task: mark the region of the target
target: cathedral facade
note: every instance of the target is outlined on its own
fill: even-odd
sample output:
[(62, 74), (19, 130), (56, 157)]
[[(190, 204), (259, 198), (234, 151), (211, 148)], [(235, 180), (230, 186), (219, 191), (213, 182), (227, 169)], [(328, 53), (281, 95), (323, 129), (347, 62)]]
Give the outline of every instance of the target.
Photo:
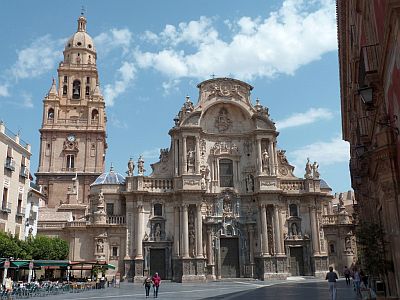
[[(64, 59), (59, 68), (59, 86), (54, 82), (44, 102), (44, 113), (41, 137), (40, 165), (37, 177), (49, 199), (49, 207), (41, 211), (38, 229), (39, 234), (64, 237), (70, 244), (70, 261), (91, 260), (106, 261), (117, 266), (114, 272), (118, 272), (128, 279), (141, 282), (146, 274), (158, 272), (162, 278), (182, 282), (244, 277), (261, 279), (282, 278), (292, 275), (324, 276), (329, 264), (328, 241), (324, 233), (325, 216), (332, 214), (330, 188), (320, 177), (317, 163), (306, 162), (304, 179), (293, 175), (294, 167), (287, 161), (285, 151), (277, 148), (278, 133), (267, 108), (261, 105), (258, 99), (252, 105), (251, 92), (254, 87), (244, 82), (229, 78), (215, 78), (199, 83), (199, 98), (195, 104), (188, 96), (174, 120), (174, 125), (169, 132), (171, 143), (169, 148), (161, 149), (159, 160), (151, 165), (151, 175), (145, 175), (143, 156), (128, 162), (127, 176), (123, 176), (115, 171), (104, 172), (105, 142), (105, 104), (97, 83), (96, 54), (92, 40), (86, 32), (86, 19), (82, 15), (78, 21), (78, 31), (67, 43), (64, 53)], [(343, 235), (343, 244), (351, 232)]]

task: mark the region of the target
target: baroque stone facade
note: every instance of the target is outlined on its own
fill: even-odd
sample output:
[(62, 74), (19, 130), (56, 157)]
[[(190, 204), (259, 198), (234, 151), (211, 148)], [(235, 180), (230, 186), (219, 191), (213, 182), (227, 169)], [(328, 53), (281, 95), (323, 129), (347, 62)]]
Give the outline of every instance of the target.
[[(49, 193), (49, 207), (39, 222), (38, 233), (59, 236), (70, 242), (70, 260), (105, 260), (117, 266), (116, 270), (128, 279), (141, 282), (146, 274), (158, 272), (162, 278), (181, 282), (243, 277), (264, 279), (285, 278), (290, 275), (324, 275), (328, 267), (327, 239), (324, 233), (323, 215), (331, 214), (331, 190), (320, 177), (317, 163), (306, 162), (304, 179), (293, 175), (294, 168), (288, 161), (283, 150), (277, 148), (278, 133), (267, 108), (261, 105), (258, 98), (253, 106), (250, 94), (253, 87), (244, 82), (229, 78), (216, 78), (199, 83), (199, 97), (196, 104), (187, 96), (174, 121), (174, 126), (170, 129), (171, 147), (160, 151), (159, 161), (151, 164), (152, 172), (146, 177), (143, 157), (139, 157), (136, 164), (132, 158), (128, 161), (127, 177), (111, 170), (90, 181), (91, 176), (102, 168), (104, 149), (104, 103), (101, 97), (92, 100), (91, 88), (88, 99), (79, 98), (85, 116), (95, 109), (99, 112), (98, 124), (93, 128), (88, 118), (70, 128), (67, 121), (62, 124), (55, 119), (50, 121), (48, 111), (54, 107), (55, 111), (63, 108), (63, 101), (73, 101), (74, 85), (64, 98), (62, 88), (56, 89), (54, 84), (45, 102), (42, 140), (53, 141), (58, 153), (76, 153), (78, 173), (64, 171), (62, 162), (51, 162), (52, 154), (46, 155), (46, 143), (42, 144), (39, 180), (44, 183), (56, 173), (64, 180), (56, 187), (69, 197), (68, 183), (77, 197), (65, 198), (56, 193)], [(85, 81), (86, 71), (96, 65), (77, 64), (75, 51), (87, 51), (80, 48), (69, 50), (69, 41), (59, 70), (61, 83), (64, 79), (64, 69), (73, 68)], [(93, 135), (101, 149), (92, 156), (90, 142)], [(78, 32), (87, 21), (80, 16)], [(64, 133), (72, 131), (77, 139), (71, 139)], [(93, 162), (81, 165), (80, 161)], [(90, 184), (88, 192), (82, 191)], [(59, 181), (51, 181), (54, 187)], [(97, 72), (92, 80), (97, 80)]]

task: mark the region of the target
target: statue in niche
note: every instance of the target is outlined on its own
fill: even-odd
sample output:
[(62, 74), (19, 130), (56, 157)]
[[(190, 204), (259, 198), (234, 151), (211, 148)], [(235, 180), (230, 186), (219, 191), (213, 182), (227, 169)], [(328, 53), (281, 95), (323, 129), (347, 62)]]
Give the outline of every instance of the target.
[(127, 175), (129, 176), (133, 176), (135, 165), (131, 157), (128, 162), (128, 168)]
[(195, 151), (193, 150), (189, 150), (187, 154), (187, 170), (190, 171), (194, 171), (195, 159)]
[(159, 223), (157, 223), (155, 230), (155, 239), (156, 241), (160, 241), (161, 237), (161, 228)]
[(351, 239), (350, 237), (346, 237), (345, 240), (345, 248), (347, 252), (351, 252), (352, 250)]
[(291, 232), (293, 236), (297, 236), (299, 232), (298, 233), (298, 228), (296, 223), (292, 223), (291, 228)]
[(104, 246), (103, 241), (102, 239), (98, 239), (97, 242), (97, 246), (96, 250), (97, 248), (97, 253), (103, 253), (104, 251)]
[(307, 180), (308, 179), (312, 178), (312, 167), (310, 161), (309, 157), (308, 159), (307, 157), (307, 161), (305, 169), (306, 172), (304, 176)]
[(231, 127), (232, 122), (228, 116), (228, 111), (224, 108), (222, 108), (219, 112), (219, 114), (216, 119), (215, 122), (215, 126), (218, 130), (220, 132), (224, 132), (229, 129), (230, 125)]
[(262, 162), (263, 170), (269, 173), (269, 155), (267, 149), (264, 149), (264, 152), (262, 154)]
[(247, 192), (253, 192), (254, 190), (254, 179), (252, 175), (250, 174), (249, 173), (246, 177), (246, 186)]
[(143, 176), (145, 171), (144, 166), (144, 160), (142, 155), (140, 155), (137, 163), (138, 167), (138, 174), (139, 176)]
[(195, 235), (194, 230), (190, 230), (189, 235), (189, 248), (192, 250), (190, 251), (191, 253), (192, 258), (195, 254)]
[(313, 176), (314, 179), (319, 179), (320, 175), (319, 171), (318, 170), (319, 166), (317, 162), (315, 161), (312, 166)]
[(232, 212), (232, 206), (230, 197), (227, 195), (225, 195), (223, 201), (223, 207), (224, 213), (228, 213)]

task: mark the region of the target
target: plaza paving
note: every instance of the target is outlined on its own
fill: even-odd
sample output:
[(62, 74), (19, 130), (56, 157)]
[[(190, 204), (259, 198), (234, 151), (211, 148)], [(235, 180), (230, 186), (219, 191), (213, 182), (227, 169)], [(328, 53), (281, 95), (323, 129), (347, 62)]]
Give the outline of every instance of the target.
[[(287, 281), (269, 281), (243, 280), (234, 280), (203, 283), (184, 284), (168, 282), (162, 282), (158, 299), (226, 299), (230, 300), (237, 299), (273, 299), (284, 300), (305, 299), (309, 300), (320, 299), (329, 299), (327, 283), (324, 281), (313, 279)], [(64, 300), (65, 299), (85, 300), (96, 299), (145, 299), (144, 289), (142, 285), (129, 283), (122, 283), (120, 288), (109, 288), (78, 293), (72, 293), (46, 297), (46, 299)], [(341, 279), (338, 283), (338, 300), (356, 299), (352, 287), (346, 287), (345, 282)]]

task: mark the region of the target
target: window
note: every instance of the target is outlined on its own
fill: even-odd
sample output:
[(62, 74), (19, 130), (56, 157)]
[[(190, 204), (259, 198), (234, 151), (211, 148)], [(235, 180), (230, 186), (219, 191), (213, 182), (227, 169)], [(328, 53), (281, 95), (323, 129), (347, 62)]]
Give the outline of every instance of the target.
[(226, 159), (221, 159), (219, 163), (220, 179), (220, 186), (223, 187), (233, 187), (233, 164), (232, 160)]
[(67, 93), (67, 85), (64, 85), (63, 88), (63, 95), (66, 95)]
[(162, 216), (162, 204), (156, 203), (158, 204), (154, 204), (154, 216)]
[(117, 257), (118, 255), (118, 247), (117, 246), (113, 246), (112, 249), (112, 255), (113, 257)]
[(107, 203), (106, 206), (106, 211), (107, 215), (111, 216), (114, 215), (114, 204), (112, 203)]
[(298, 215), (298, 212), (297, 205), (295, 204), (290, 204), (289, 207), (290, 216), (295, 217), (299, 216)]
[(7, 207), (8, 192), (8, 188), (4, 187), (3, 192), (2, 205), (2, 209), (6, 209)]
[(91, 116), (92, 120), (98, 120), (98, 114), (99, 116), (98, 110), (94, 109), (92, 112)]
[(86, 83), (89, 84), (90, 84), (90, 77), (86, 77)]
[(72, 98), (75, 99), (80, 99), (81, 91), (81, 84), (79, 80), (75, 80), (73, 83), (73, 94)]
[(90, 90), (89, 86), (86, 86), (85, 91), (85, 95), (88, 96), (89, 96), (90, 92)]
[(332, 242), (329, 246), (329, 248), (330, 254), (334, 254), (335, 252), (335, 246)]
[(66, 168), (69, 169), (73, 169), (74, 167), (74, 155), (67, 155), (66, 160), (67, 158)]
[(53, 108), (49, 108), (48, 113), (48, 119), (54, 119), (54, 109)]
[(64, 76), (64, 81), (62, 82), (67, 83), (68, 81), (68, 77), (66, 76)]

